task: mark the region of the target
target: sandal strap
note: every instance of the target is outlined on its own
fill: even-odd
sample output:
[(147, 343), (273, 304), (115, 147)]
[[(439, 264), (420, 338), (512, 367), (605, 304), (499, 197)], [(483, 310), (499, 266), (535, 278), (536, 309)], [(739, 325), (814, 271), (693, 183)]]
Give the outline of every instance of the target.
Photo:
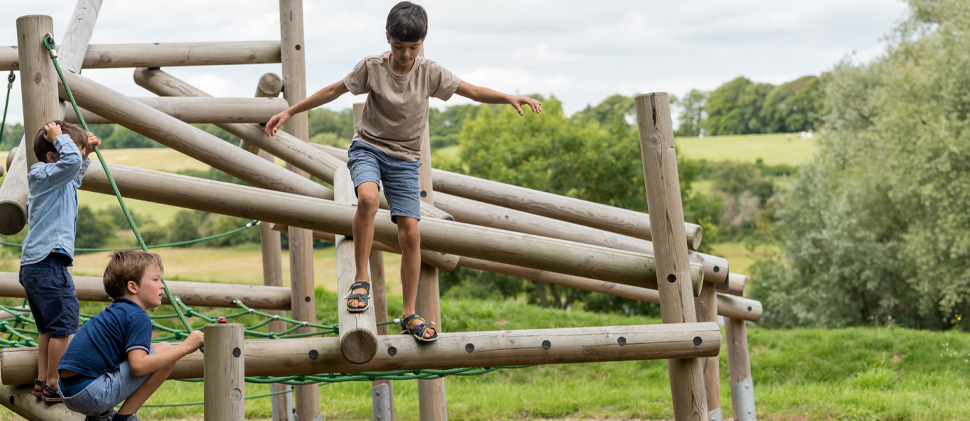
[(348, 291), (351, 291), (358, 288), (366, 288), (369, 293), (371, 286), (372, 285), (368, 282), (362, 281), (359, 281), (352, 283), (348, 289)]
[(415, 313), (402, 319), (401, 320), (401, 324), (402, 328), (406, 330), (411, 330), (407, 327), (411, 324), (410, 322), (416, 319), (420, 320), (423, 322), (426, 320), (419, 315), (420, 314)]
[(369, 298), (368, 294), (364, 293), (359, 293), (355, 294), (351, 294), (344, 297), (345, 299), (350, 300), (358, 300), (365, 301)]

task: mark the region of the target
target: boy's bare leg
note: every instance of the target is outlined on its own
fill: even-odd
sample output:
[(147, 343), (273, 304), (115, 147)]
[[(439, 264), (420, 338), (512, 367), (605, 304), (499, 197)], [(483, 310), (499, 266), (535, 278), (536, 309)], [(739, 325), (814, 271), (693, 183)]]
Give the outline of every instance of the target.
[[(164, 382), (175, 367), (176, 363), (171, 364), (163, 367), (150, 375), (146, 381), (131, 395), (125, 400), (123, 406), (118, 410), (118, 414), (124, 415), (128, 415), (136, 413), (150, 397)], [(158, 353), (163, 353), (172, 347), (167, 343), (156, 343), (151, 347)]]
[(56, 338), (50, 338), (47, 350), (47, 366), (46, 379), (45, 381), (50, 387), (57, 388), (57, 380), (59, 376), (58, 367), (59, 362), (65, 351), (70, 341), (71, 336), (66, 337)]
[(38, 341), (38, 372), (37, 379), (47, 382), (46, 381), (48, 370), (49, 353), (50, 333), (39, 334)]
[[(402, 250), (401, 271), (401, 276), (403, 295), (403, 318), (416, 313), (416, 301), (420, 276), (421, 257), (420, 252), (420, 235), (417, 218), (398, 216), (397, 219), (399, 243)], [(435, 334), (437, 329), (429, 328), (424, 331), (424, 338), (429, 338)]]
[[(358, 203), (353, 223), (354, 250), (356, 271), (355, 281), (370, 282), (368, 269), (370, 253), (374, 236), (374, 219), (379, 207), (379, 189), (377, 184), (373, 182), (363, 182), (357, 188)], [(349, 307), (360, 308), (367, 306), (362, 300), (354, 300), (349, 303)], [(368, 289), (358, 288), (350, 293), (369, 293)]]

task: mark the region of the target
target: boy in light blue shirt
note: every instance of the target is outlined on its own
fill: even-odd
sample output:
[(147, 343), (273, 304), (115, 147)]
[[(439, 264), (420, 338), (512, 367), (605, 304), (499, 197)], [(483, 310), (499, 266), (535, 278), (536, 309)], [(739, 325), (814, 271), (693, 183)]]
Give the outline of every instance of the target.
[(48, 402), (61, 402), (56, 386), (58, 376), (57, 365), (72, 336), (78, 330), (79, 306), (72, 278), (68, 268), (72, 265), (78, 212), (77, 190), (90, 163), (87, 157), (100, 142), (95, 135), (63, 121), (56, 120), (46, 124), (35, 136), (33, 151), (39, 162), (32, 166), (27, 176), (29, 188), (28, 205), (28, 232), (24, 241), (20, 265), (19, 281), (24, 288), (38, 331), (38, 377), (35, 381), (34, 395)]

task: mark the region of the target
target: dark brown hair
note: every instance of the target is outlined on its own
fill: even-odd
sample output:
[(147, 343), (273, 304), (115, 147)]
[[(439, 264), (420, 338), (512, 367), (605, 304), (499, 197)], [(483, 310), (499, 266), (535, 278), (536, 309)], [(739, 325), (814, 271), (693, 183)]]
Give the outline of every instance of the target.
[(390, 11), (387, 18), (386, 29), (388, 36), (399, 41), (408, 42), (415, 42), (424, 39), (427, 33), (428, 25), (428, 18), (425, 9), (419, 5), (406, 1), (402, 1), (394, 6)]
[[(42, 127), (35, 136), (33, 143), (33, 148), (36, 158), (41, 162), (47, 162), (47, 152), (53, 152), (58, 153), (53, 143), (47, 141), (45, 137), (46, 130)], [(68, 134), (77, 146), (80, 151), (87, 143), (87, 134), (80, 128), (74, 125), (61, 120), (53, 120), (52, 122), (57, 123), (60, 127), (63, 134)]]
[(153, 253), (137, 250), (128, 250), (113, 252), (109, 257), (109, 262), (104, 273), (103, 280), (105, 292), (114, 300), (124, 296), (127, 291), (127, 281), (134, 281), (138, 286), (146, 270), (152, 264), (157, 265), (160, 271), (164, 272), (164, 267), (160, 255)]

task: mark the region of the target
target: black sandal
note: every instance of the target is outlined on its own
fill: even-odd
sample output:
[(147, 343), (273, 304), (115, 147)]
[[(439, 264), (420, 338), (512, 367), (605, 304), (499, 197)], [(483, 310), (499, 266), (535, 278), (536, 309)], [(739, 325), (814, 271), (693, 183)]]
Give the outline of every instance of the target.
[(53, 403), (61, 402), (64, 400), (60, 395), (58, 390), (44, 383), (41, 398), (44, 402)]
[[(44, 388), (47, 384), (43, 381), (35, 378), (34, 383), (34, 387), (32, 391), (32, 395), (36, 398), (41, 399), (43, 394)], [(40, 389), (37, 388), (39, 385)]]
[[(362, 288), (367, 288), (367, 293), (362, 293), (350, 294), (344, 297), (347, 301), (347, 310), (352, 313), (364, 312), (370, 308), (369, 295), (371, 285), (369, 282), (361, 281), (354, 282), (349, 288), (347, 292), (351, 292), (355, 289)], [(354, 301), (362, 301), (365, 305), (362, 307), (351, 307), (350, 304)]]
[[(402, 334), (410, 334), (417, 340), (420, 342), (432, 342), (438, 340), (438, 330), (435, 326), (434, 322), (428, 322), (416, 313), (401, 319)], [(431, 337), (427, 338), (424, 337), (424, 333), (429, 328), (433, 328), (435, 332)]]

